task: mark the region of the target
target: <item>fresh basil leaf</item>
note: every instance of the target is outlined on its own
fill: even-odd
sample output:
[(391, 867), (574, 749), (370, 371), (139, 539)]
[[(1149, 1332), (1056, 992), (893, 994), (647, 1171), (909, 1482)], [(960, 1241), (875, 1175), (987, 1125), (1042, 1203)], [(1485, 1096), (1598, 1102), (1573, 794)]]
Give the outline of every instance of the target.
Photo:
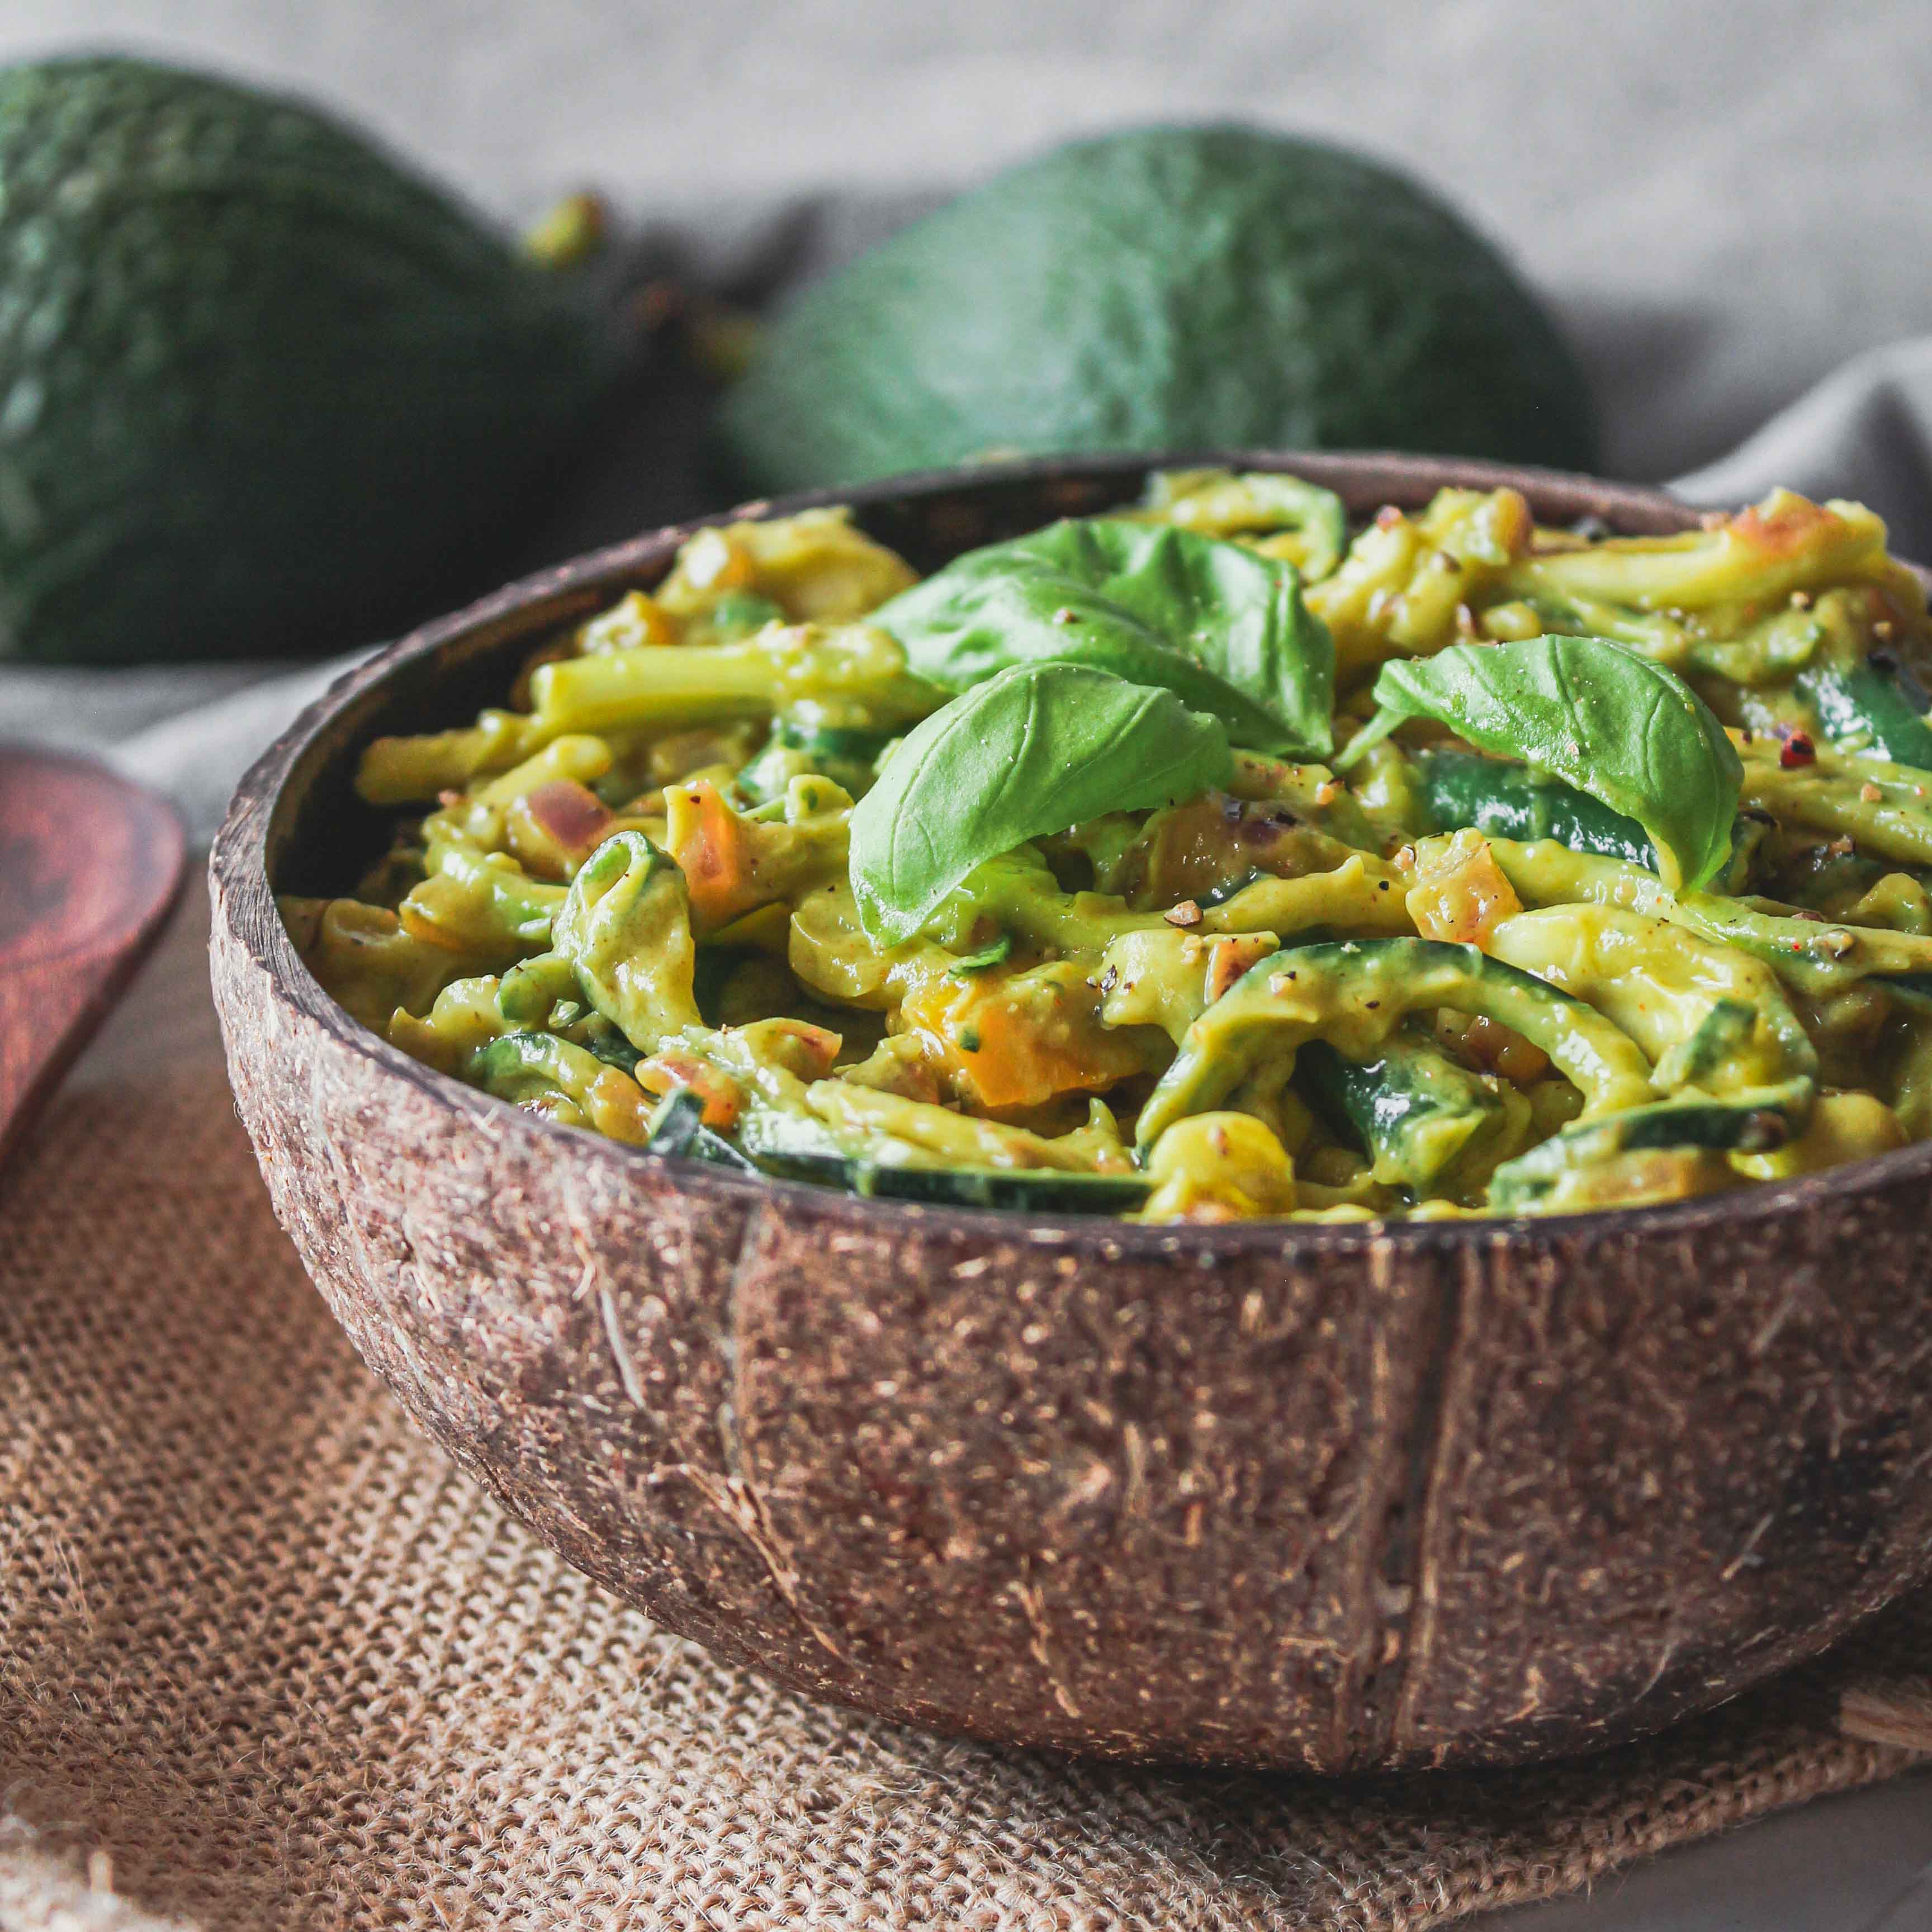
[(1326, 627), (1306, 608), (1292, 566), (1177, 527), (1106, 519), (1070, 519), (1016, 540), (973, 551), (883, 605), (870, 619), (898, 638), (916, 675), (957, 692), (1018, 664), (1051, 660), (1082, 663), (1135, 683), (1168, 689), (1191, 709), (1220, 718), (1234, 743), (1258, 751), (1313, 759), (1331, 752), (1334, 652)]
[(1372, 692), (1379, 712), (1336, 763), (1342, 769), (1407, 718), (1426, 717), (1445, 724), (1477, 748), (1541, 767), (1641, 825), (1657, 850), (1660, 876), (1672, 892), (1702, 886), (1718, 873), (1726, 860), (1742, 779), (1742, 763), (1717, 718), (1682, 680), (1666, 669), (1607, 639), (1549, 634), (1520, 642), (1453, 646), (1426, 659), (1394, 660), (1383, 665)]
[(961, 694), (920, 723), (888, 757), (875, 785), (854, 809), (850, 821), (850, 878), (866, 931), (892, 944), (909, 938), (976, 867), (1030, 840), (1110, 812), (1153, 808), (1231, 782), (1234, 767), (1226, 729), (1217, 718), (1190, 710), (1168, 690), (1134, 684), (1084, 664), (1060, 662), (1018, 664)]

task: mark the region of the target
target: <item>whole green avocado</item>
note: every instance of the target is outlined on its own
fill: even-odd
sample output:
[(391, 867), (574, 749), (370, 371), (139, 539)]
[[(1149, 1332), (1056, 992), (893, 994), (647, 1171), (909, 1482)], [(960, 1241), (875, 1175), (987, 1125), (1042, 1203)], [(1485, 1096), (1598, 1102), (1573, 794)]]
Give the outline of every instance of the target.
[(620, 344), (563, 277), (538, 267), (446, 195), (309, 106), (199, 74), (115, 56), (22, 64), (0, 73), (0, 655), (68, 662), (281, 654), (349, 646), (422, 615), (442, 594), (493, 582), (491, 548), (550, 478), (621, 364)]
[(921, 220), (801, 294), (774, 322), (723, 414), (727, 449), (746, 482), (766, 491), (842, 483), (999, 453), (1162, 448), (1398, 448), (1588, 468), (1598, 448), (1590, 399), (1576, 364), (1538, 302), (1492, 248), (1454, 212), (1403, 175), (1336, 148), (1240, 127), (1158, 126), (1082, 141), (1014, 168)]

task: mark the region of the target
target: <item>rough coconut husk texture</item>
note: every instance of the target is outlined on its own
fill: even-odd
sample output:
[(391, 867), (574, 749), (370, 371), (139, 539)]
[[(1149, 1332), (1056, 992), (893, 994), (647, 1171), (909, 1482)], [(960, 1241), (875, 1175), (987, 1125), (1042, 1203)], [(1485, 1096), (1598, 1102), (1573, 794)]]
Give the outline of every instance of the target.
[[(462, 718), (560, 626), (662, 574), (684, 532), (667, 531), (557, 566), (426, 627), (339, 682), (250, 772), (214, 847), (214, 981), (234, 1091), (279, 1219), (358, 1351), (456, 1461), (586, 1574), (724, 1660), (895, 1721), (1035, 1750), (1333, 1774), (1515, 1765), (1619, 1744), (1706, 1709), (1820, 1653), (1924, 1579), (1932, 1555), (1932, 1142), (1834, 1172), (1669, 1205), (1523, 1221), (1171, 1228), (907, 1206), (663, 1160), (515, 1111), (420, 1064), (350, 1020), (298, 958), (270, 890), (334, 892), (388, 832), (350, 783), (370, 736)], [(986, 538), (1138, 494), (1148, 458), (1059, 459), (884, 483), (850, 499), (861, 520), (926, 562)], [(1229, 454), (1228, 467), (1286, 466), (1335, 486), (1356, 515), (1456, 486), (1520, 488), (1543, 520), (1670, 531), (1693, 514), (1654, 491), (1425, 459)]]
[(1807, 1799), (1895, 1775), (1932, 1743), (1932, 1699), (1912, 1676), (1932, 1651), (1932, 1600), (1910, 1603), (1832, 1657), (1654, 1738), (1563, 1765), (1508, 1773), (1346, 1781), (1100, 1766), (945, 1739), (810, 1702), (670, 1635), (569, 1568), (418, 1434), (348, 1346), (278, 1228), (221, 1076), (193, 906), (99, 1048), (0, 1180), (0, 1927), (124, 1932), (180, 1928), (800, 1926), (1223, 1932), (1395, 1932), (1580, 1887), (1631, 1859)]

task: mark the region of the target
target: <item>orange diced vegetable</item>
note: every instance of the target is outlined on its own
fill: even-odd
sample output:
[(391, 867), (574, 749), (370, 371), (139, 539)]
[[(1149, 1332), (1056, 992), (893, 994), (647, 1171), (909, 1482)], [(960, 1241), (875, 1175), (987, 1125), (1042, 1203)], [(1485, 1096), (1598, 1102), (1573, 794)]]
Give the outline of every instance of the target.
[(686, 877), (694, 933), (709, 933), (754, 908), (764, 898), (756, 883), (753, 850), (743, 823), (712, 783), (702, 780), (668, 790), (667, 850)]
[(1012, 974), (988, 973), (964, 984), (950, 977), (938, 978), (914, 989), (901, 1006), (901, 1024), (929, 1042), (958, 1096), (969, 1105), (998, 1110), (1040, 1106), (1064, 1093), (1099, 1090), (1145, 1067), (1142, 1052), (1129, 1034), (1102, 1027), (1098, 1013), (1099, 995), (1073, 966), (1060, 966)]
[(1418, 932), (1425, 938), (1484, 946), (1497, 924), (1522, 910), (1521, 902), (1490, 852), (1488, 842), (1479, 832), (1466, 829), (1445, 842), (1427, 841), (1417, 850), (1416, 881), (1406, 896), (1406, 905)]

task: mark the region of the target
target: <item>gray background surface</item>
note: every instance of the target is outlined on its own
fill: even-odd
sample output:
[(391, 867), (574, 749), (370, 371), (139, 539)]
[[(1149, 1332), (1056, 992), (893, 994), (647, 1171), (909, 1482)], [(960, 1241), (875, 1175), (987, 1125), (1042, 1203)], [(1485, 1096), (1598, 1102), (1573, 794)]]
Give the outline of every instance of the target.
[[(1555, 0), (986, 0), (954, 8), (887, 0), (0, 0), (0, 58), (88, 44), (174, 55), (298, 88), (349, 111), (507, 219), (527, 218), (564, 189), (594, 183), (632, 215), (681, 220), (722, 262), (740, 256), (787, 201), (830, 192), (852, 240), (898, 206), (1075, 133), (1136, 119), (1234, 116), (1343, 139), (1424, 172), (1498, 238), (1562, 310), (1598, 389), (1616, 472), (1663, 478), (1709, 462), (1849, 357), (1932, 328), (1932, 0), (1885, 0), (1826, 8), (1810, 0), (1636, 0), (1586, 6)], [(1932, 1779), (1922, 1777), (1658, 1862), (1583, 1900), (1511, 1916), (1520, 1932), (1922, 1932), (1932, 1928), (1932, 1892), (1913, 1882), (1932, 1856)], [(169, 708), (131, 683), (115, 693), (76, 673), (30, 693), (74, 738), (111, 740)], [(1864, 472), (1871, 472), (1869, 410), (1855, 424)], [(1738, 494), (1755, 477), (1726, 472), (1714, 496)], [(4, 706), (28, 722), (29, 686), (20, 682)], [(1800, 454), (1830, 440), (1814, 424), (1790, 448)]]

